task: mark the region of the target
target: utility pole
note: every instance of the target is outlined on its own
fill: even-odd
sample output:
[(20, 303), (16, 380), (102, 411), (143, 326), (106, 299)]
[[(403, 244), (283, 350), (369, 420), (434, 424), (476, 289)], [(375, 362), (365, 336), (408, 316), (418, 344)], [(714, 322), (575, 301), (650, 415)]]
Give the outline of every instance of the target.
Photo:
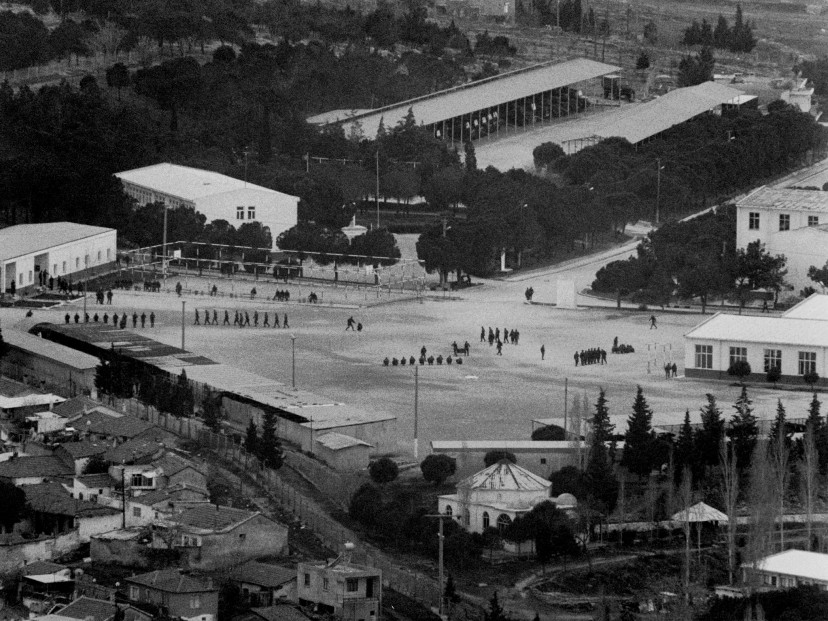
[(380, 220), (379, 195), (379, 151), (377, 150), (375, 155), (376, 159), (376, 185), (375, 198), (376, 202), (377, 222), (377, 228), (379, 228)]
[(415, 365), (415, 375), (414, 373), (415, 381), (414, 404), (414, 454), (415, 460), (418, 459), (418, 367)]
[(568, 432), (567, 417), (568, 419), (568, 378), (565, 378), (564, 395), (564, 423), (565, 439), (566, 441), (566, 436)]
[(181, 325), (181, 349), (184, 350), (185, 348), (185, 309), (186, 301), (182, 301)]
[(439, 585), (439, 616), (444, 619), (445, 608), (444, 575), (444, 525), (443, 520), (452, 518), (451, 514), (429, 514), (424, 517), (435, 518), (439, 520), (438, 542), (439, 542), (438, 555)]
[(122, 528), (126, 529), (126, 498), (125, 475), (125, 465), (122, 465)]
[(292, 343), (292, 389), (296, 391), (295, 376), (295, 343), (296, 337), (293, 333), (290, 338)]
[(659, 223), (660, 213), (660, 196), (661, 176), (661, 172), (663, 168), (661, 164), (661, 158), (657, 158), (657, 186), (656, 209), (655, 215), (656, 225), (660, 224)]
[(167, 243), (168, 214), (168, 205), (165, 199), (164, 204), (163, 231), (162, 248), (162, 273), (164, 278), (166, 278), (166, 265)]

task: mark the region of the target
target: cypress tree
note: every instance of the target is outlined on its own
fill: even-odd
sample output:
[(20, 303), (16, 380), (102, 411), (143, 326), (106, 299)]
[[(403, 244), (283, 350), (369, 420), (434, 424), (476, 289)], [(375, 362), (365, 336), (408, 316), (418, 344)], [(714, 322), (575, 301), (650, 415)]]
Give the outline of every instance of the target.
[(606, 445), (612, 438), (614, 426), (610, 423), (605, 391), (601, 388), (598, 400), (595, 405), (595, 412), (591, 421), (591, 445), (585, 475), (585, 480), (589, 494), (596, 509), (609, 514), (615, 506), (618, 494), (618, 482), (613, 475)]
[(257, 456), (258, 453), (258, 432), (257, 427), (251, 417), (247, 428), (244, 445), (247, 452)]
[(682, 480), (684, 469), (688, 467), (692, 469), (692, 464), (696, 462), (694, 435), (690, 422), (689, 410), (686, 410), (685, 417), (676, 442), (674, 453), (674, 481), (677, 487)]
[(259, 458), (268, 466), (274, 469), (280, 468), (283, 462), (283, 455), (280, 443), (276, 434), (276, 412), (268, 411), (264, 413), (261, 436), (257, 444), (257, 450)]
[(786, 410), (780, 399), (778, 399), (777, 412), (776, 417), (773, 422), (768, 435), (769, 448), (772, 449), (778, 441), (780, 430), (784, 437), (785, 447), (790, 450), (791, 441), (786, 422)]
[(724, 433), (725, 425), (721, 411), (718, 407), (715, 396), (709, 393), (706, 394), (707, 404), (701, 408), (701, 418), (702, 426), (696, 435), (695, 446), (700, 465), (704, 468), (717, 466), (719, 458), (719, 446)]
[(641, 386), (639, 384), (633, 405), (632, 412), (628, 419), (628, 427), (625, 437), (624, 451), (621, 464), (627, 467), (629, 471), (642, 477), (648, 476), (652, 470), (653, 464), (653, 453), (652, 411), (648, 405)]
[(819, 471), (822, 475), (828, 473), (828, 428), (821, 414), (821, 403), (818, 399), (816, 393), (814, 393), (809, 407), (809, 412), (806, 421), (806, 429), (812, 432), (818, 457)]
[(747, 389), (743, 385), (741, 393), (733, 407), (736, 411), (730, 421), (728, 434), (733, 444), (733, 448), (736, 453), (737, 467), (742, 473), (750, 467), (751, 459), (758, 437), (758, 427), (756, 418), (753, 414), (752, 402), (747, 393)]

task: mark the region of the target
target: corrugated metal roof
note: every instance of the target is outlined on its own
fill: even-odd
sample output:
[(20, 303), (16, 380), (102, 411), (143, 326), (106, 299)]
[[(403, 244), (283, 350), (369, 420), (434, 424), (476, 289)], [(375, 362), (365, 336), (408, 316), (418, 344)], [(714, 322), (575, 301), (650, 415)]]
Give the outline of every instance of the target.
[(495, 490), (541, 491), (548, 490), (551, 486), (551, 482), (509, 461), (504, 459), (480, 471), (458, 483), (456, 487), (461, 488)]
[(314, 115), (306, 118), (306, 122), (310, 124), (320, 125), (324, 125), (353, 117), (354, 116), (372, 112), (372, 109), (337, 109)]
[[(828, 581), (828, 555), (821, 553), (792, 549), (765, 557), (756, 563), (756, 568), (765, 572), (782, 574), (807, 579), (823, 581)], [(748, 568), (754, 564), (746, 564)]]
[[(543, 441), (521, 440), (481, 440), (477, 441), (461, 440), (433, 440), (431, 444), (433, 452), (446, 452), (450, 451), (465, 452), (478, 452), (494, 450), (506, 450), (514, 452), (540, 452), (571, 451), (578, 447), (573, 441)], [(561, 419), (555, 419), (555, 424), (562, 423)]]
[(828, 192), (791, 188), (784, 188), (763, 186), (755, 190), (737, 202), (737, 207), (752, 207), (788, 211), (815, 211), (824, 212), (828, 211)]
[(160, 163), (140, 168), (116, 173), (115, 176), (124, 181), (188, 201), (244, 189), (263, 192), (273, 195), (299, 199), (286, 194), (211, 171), (182, 166), (169, 163)]
[(9, 345), (42, 357), (71, 367), (78, 370), (94, 369), (100, 361), (95, 357), (37, 336), (15, 330), (5, 330), (2, 337)]
[(742, 316), (719, 313), (691, 330), (684, 336), (688, 339), (700, 341), (706, 340), (783, 345), (795, 345), (812, 348), (819, 347), (828, 347), (828, 322), (784, 317), (772, 317)]
[(738, 90), (712, 82), (706, 82), (695, 86), (677, 89), (646, 103), (622, 108), (618, 113), (611, 115), (594, 128), (593, 134), (604, 138), (621, 137), (634, 144), (653, 136), (711, 110), (724, 103), (728, 102), (744, 93)]
[(583, 58), (579, 58), (561, 63), (538, 65), (474, 82), (357, 115), (342, 123), (347, 135), (351, 126), (358, 122), (364, 135), (370, 139), (376, 136), (381, 119), (386, 130), (394, 127), (412, 110), (417, 123), (427, 125), (486, 108), (504, 104), (514, 100), (592, 79), (618, 71), (618, 67)]
[(67, 222), (55, 222), (51, 223), (24, 224), (7, 227), (0, 230), (0, 261), (5, 261), (37, 252), (44, 251), (68, 243), (77, 241), (105, 233), (114, 232), (114, 229)]
[(259, 512), (253, 512), (245, 510), (211, 504), (193, 507), (169, 519), (179, 524), (207, 531), (220, 531), (232, 528), (260, 514)]
[(695, 523), (698, 522), (721, 522), (725, 523), (729, 521), (728, 516), (722, 512), (710, 506), (703, 502), (700, 502), (688, 508), (674, 514), (670, 519), (675, 522), (683, 522), (687, 521)]

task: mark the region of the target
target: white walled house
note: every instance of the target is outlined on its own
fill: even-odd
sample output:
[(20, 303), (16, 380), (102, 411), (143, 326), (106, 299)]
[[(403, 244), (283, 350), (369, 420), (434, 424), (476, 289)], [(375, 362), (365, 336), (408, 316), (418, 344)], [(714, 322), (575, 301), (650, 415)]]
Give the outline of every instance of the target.
[(733, 379), (726, 373), (735, 360), (746, 360), (750, 365), (752, 373), (748, 379), (763, 381), (769, 366), (779, 366), (782, 374), (780, 381), (800, 384), (804, 374), (814, 371), (820, 376), (819, 384), (824, 386), (828, 373), (828, 295), (814, 294), (781, 316), (746, 316), (718, 313), (706, 319), (685, 335), (685, 376), (690, 377), (721, 379)]
[(34, 224), (21, 224), (0, 229), (0, 292), (9, 292), (13, 281), (16, 291), (36, 288), (39, 284), (39, 273), (43, 272), (52, 277), (81, 278), (86, 270), (92, 270), (116, 262), (117, 232), (113, 229), (66, 222), (53, 222)]
[(737, 248), (746, 248), (749, 243), (758, 240), (764, 244), (766, 251), (772, 255), (783, 254), (787, 259), (787, 274), (786, 279), (796, 292), (807, 286), (818, 286), (806, 276), (810, 266), (822, 267), (828, 260), (828, 192), (789, 188), (760, 187), (737, 202)]
[(767, 588), (778, 589), (794, 588), (805, 585), (815, 585), (822, 591), (828, 591), (828, 554), (794, 549), (790, 549), (785, 551), (767, 556), (754, 563), (746, 563), (741, 566), (743, 582), (757, 584)]
[(217, 220), (225, 220), (236, 228), (248, 222), (258, 222), (270, 230), (274, 245), (279, 234), (297, 224), (299, 198), (211, 171), (165, 163), (161, 163), (114, 174), (121, 180), (125, 193), (141, 204), (161, 202), (172, 208), (187, 206), (204, 215), (208, 223)]
[(517, 517), (529, 512), (536, 505), (547, 500), (552, 500), (550, 496), (551, 482), (509, 461), (504, 459), (459, 482), (457, 486), (457, 494), (438, 496), (438, 512), (451, 515), (469, 532), (481, 533), (488, 527), (504, 529)]

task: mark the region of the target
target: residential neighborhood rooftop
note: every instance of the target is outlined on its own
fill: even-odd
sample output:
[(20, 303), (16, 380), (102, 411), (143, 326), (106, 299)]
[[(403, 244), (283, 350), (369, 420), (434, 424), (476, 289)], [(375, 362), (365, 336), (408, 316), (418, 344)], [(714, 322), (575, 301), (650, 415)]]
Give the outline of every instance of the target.
[(212, 504), (197, 505), (169, 519), (179, 524), (207, 531), (218, 531), (232, 528), (260, 514), (259, 512), (255, 512)]
[(356, 446), (365, 446), (370, 447), (373, 445), (348, 435), (335, 432), (328, 432), (317, 437), (317, 442), (328, 449), (336, 451)]
[(34, 510), (44, 513), (80, 517), (86, 517), (116, 514), (120, 512), (118, 509), (101, 504), (73, 498), (69, 492), (58, 482), (51, 481), (23, 487), (28, 505)]
[(162, 591), (174, 593), (193, 593), (213, 591), (218, 590), (212, 586), (212, 581), (204, 581), (189, 575), (183, 573), (178, 569), (174, 569), (158, 570), (126, 578), (126, 581), (131, 583), (154, 588)]
[(150, 429), (153, 425), (130, 415), (113, 416), (99, 409), (82, 416), (74, 425), (79, 431), (107, 436), (132, 438)]
[(44, 455), (42, 456), (34, 456), (16, 457), (0, 463), (0, 478), (11, 479), (16, 479), (42, 477), (52, 477), (70, 475), (74, 475), (74, 466), (67, 465), (65, 461), (54, 455)]
[(295, 568), (288, 568), (276, 565), (268, 564), (255, 561), (249, 561), (234, 570), (232, 577), (234, 581), (252, 584), (263, 587), (270, 588), (276, 588), (288, 582), (297, 578), (297, 573)]
[[(755, 565), (756, 569), (766, 572), (794, 576), (805, 579), (824, 581), (828, 581), (828, 554), (793, 549), (771, 555), (757, 561)], [(746, 564), (747, 567), (754, 567), (754, 564)]]

